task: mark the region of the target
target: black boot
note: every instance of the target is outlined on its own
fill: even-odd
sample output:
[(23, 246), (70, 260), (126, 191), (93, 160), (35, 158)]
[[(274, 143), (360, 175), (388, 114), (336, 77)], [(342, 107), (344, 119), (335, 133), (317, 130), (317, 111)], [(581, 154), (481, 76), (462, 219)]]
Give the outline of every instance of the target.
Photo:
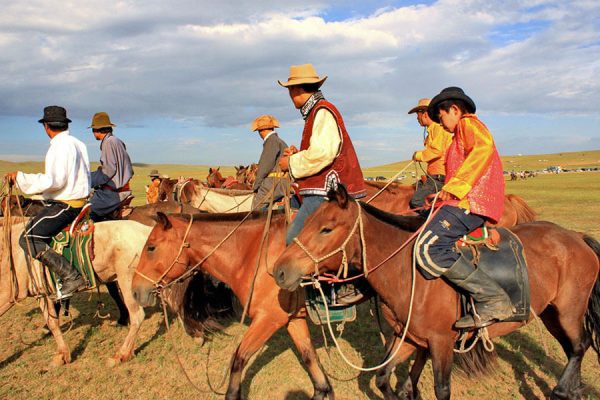
[(471, 262), (462, 256), (442, 275), (453, 284), (469, 293), (475, 302), (476, 306), (477, 316), (471, 315), (466, 315), (455, 323), (456, 329), (473, 329), (485, 327), (495, 322), (504, 320), (513, 315), (513, 308), (510, 299), (504, 290), (484, 272), (480, 268), (476, 268)]
[(60, 290), (61, 295), (56, 299), (63, 299), (69, 297), (79, 289), (87, 287), (86, 282), (79, 273), (63, 256), (58, 254), (52, 249), (48, 249), (41, 253), (38, 258), (41, 263), (46, 266), (59, 277), (61, 283)]

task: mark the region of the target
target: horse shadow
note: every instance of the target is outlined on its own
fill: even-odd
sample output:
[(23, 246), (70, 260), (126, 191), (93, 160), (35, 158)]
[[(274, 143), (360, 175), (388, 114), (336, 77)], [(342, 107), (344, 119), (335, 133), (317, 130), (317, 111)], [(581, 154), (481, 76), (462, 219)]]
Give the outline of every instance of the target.
[[(531, 385), (531, 381), (547, 396), (551, 393), (552, 389), (543, 377), (539, 376), (530, 366), (532, 364), (547, 374), (552, 376), (558, 381), (563, 372), (566, 362), (561, 363), (548, 356), (543, 348), (529, 336), (521, 332), (515, 332), (503, 337), (509, 346), (497, 342), (495, 346), (499, 357), (511, 365), (515, 379), (519, 384), (519, 393), (526, 399), (535, 398), (534, 392)], [(583, 395), (592, 398), (600, 398), (600, 392), (582, 381)], [(512, 350), (516, 348), (520, 350)]]

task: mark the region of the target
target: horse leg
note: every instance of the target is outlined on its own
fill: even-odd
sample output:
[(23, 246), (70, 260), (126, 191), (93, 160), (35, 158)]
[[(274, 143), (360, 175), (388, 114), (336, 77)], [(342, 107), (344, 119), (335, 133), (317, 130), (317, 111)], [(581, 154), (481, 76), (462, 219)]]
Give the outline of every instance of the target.
[(561, 313), (555, 308), (549, 306), (540, 316), (545, 325), (549, 331), (560, 343), (568, 359), (567, 364), (561, 376), (557, 385), (552, 391), (549, 399), (579, 399), (581, 396), (581, 364), (585, 353), (591, 344), (591, 339), (585, 332), (583, 328), (583, 313), (573, 312), (572, 307), (566, 312)]
[(415, 400), (419, 398), (418, 382), (423, 369), (429, 357), (429, 353), (427, 349), (423, 348), (417, 348), (417, 354), (407, 378), (398, 394), (400, 399), (405, 400)]
[(57, 352), (53, 357), (50, 366), (55, 367), (63, 365), (71, 362), (71, 357), (70, 350), (64, 339), (64, 338), (60, 329), (59, 316), (57, 312), (53, 301), (46, 297), (41, 297), (39, 300), (39, 304), (46, 322), (48, 328), (52, 334), (57, 344)]
[(286, 321), (277, 319), (272, 316), (254, 318), (231, 359), (230, 376), (229, 384), (225, 398), (227, 400), (237, 400), (241, 399), (241, 384), (242, 372), (248, 361), (278, 329), (285, 325)]
[(314, 391), (313, 400), (322, 400), (328, 395), (330, 399), (334, 399), (333, 389), (330, 384), (327, 377), (321, 368), (315, 349), (311, 340), (310, 334), (307, 323), (305, 318), (293, 318), (287, 326), (288, 333), (293, 341), (300, 354), (302, 360), (308, 372), (314, 387)]
[(436, 399), (441, 400), (449, 400), (451, 395), (451, 375), (453, 359), (453, 345), (452, 338), (450, 336), (435, 338), (429, 342), (434, 378), (434, 386)]
[[(376, 386), (382, 393), (385, 400), (392, 400), (399, 399), (390, 384), (390, 378), (397, 366), (399, 364), (407, 360), (412, 355), (416, 348), (412, 344), (404, 343), (398, 352), (389, 363), (377, 370), (376, 379)], [(397, 337), (393, 335), (391, 341), (388, 345), (388, 353), (391, 355), (398, 347), (400, 343), (396, 341)]]
[(131, 282), (129, 281), (129, 286), (125, 288), (122, 285), (121, 281), (118, 281), (129, 316), (130, 325), (128, 333), (123, 344), (114, 356), (108, 359), (107, 364), (109, 366), (113, 366), (128, 360), (133, 356), (134, 350), (135, 340), (145, 316), (144, 310), (134, 298), (131, 288)]
[(129, 313), (127, 307), (124, 302), (121, 295), (116, 280), (111, 282), (106, 282), (105, 284), (111, 297), (112, 297), (118, 308), (119, 312), (119, 317), (116, 323), (122, 326), (127, 326), (129, 322)]

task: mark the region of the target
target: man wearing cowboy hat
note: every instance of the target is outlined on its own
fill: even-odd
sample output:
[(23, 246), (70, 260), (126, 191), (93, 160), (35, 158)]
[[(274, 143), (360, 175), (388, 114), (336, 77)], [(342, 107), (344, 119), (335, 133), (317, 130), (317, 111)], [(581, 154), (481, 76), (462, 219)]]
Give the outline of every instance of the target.
[(431, 120), (426, 112), (430, 101), (427, 97), (419, 100), (418, 105), (409, 110), (408, 114), (416, 113), (418, 123), (423, 127), (426, 134), (424, 141), (424, 149), (413, 154), (412, 160), (427, 163), (426, 180), (417, 182), (415, 192), (409, 204), (412, 209), (420, 208), (424, 206), (426, 197), (439, 191), (444, 184), (445, 180), (445, 158), (447, 150), (452, 140), (452, 135), (439, 124)]
[(5, 177), (9, 184), (16, 184), (24, 194), (42, 194), (45, 206), (38, 214), (29, 220), (18, 242), (26, 255), (30, 255), (54, 272), (59, 279), (61, 298), (69, 297), (77, 290), (86, 286), (85, 282), (77, 270), (72, 267), (69, 261), (50, 247), (51, 239), (75, 219), (87, 201), (90, 191), (90, 174), (88, 153), (84, 143), (69, 134), (68, 128), (71, 120), (67, 118), (66, 111), (63, 107), (55, 106), (44, 107), (44, 116), (38, 122), (43, 124), (44, 129), (50, 140), (50, 145), (45, 158), (45, 173), (27, 174), (20, 172), (9, 172)]
[(326, 100), (319, 89), (327, 77), (319, 77), (311, 64), (290, 66), (290, 75), (287, 82), (277, 81), (280, 85), (288, 89), (291, 100), (305, 121), (299, 152), (294, 146), (288, 148), (279, 162), (282, 171), (289, 171), (290, 175), (299, 184), (299, 193), (304, 199), (295, 219), (287, 233), (286, 242), (289, 245), (301, 230), (307, 217), (314, 212), (325, 199), (328, 191), (337, 187), (340, 183), (345, 185), (349, 194), (355, 198), (365, 197), (366, 193), (363, 175), (353, 146), (340, 113), (335, 106)]
[(446, 182), (440, 192), (438, 199), (447, 203), (440, 208), (424, 228), (416, 244), (417, 259), (422, 273), (428, 280), (443, 276), (453, 285), (469, 293), (475, 302), (478, 316), (466, 315), (454, 324), (457, 329), (481, 328), (495, 322), (504, 320), (513, 314), (511, 302), (505, 291), (483, 271), (455, 250), (455, 243), (463, 236), (482, 225), (487, 220), (496, 223), (503, 213), (504, 201), (504, 180), (502, 164), (491, 133), (475, 114), (476, 108), (475, 103), (460, 87), (450, 87), (443, 90), (432, 99), (428, 107), (428, 115), (435, 122), (441, 122), (446, 129), (454, 133), (453, 139), (446, 156)]
[(124, 143), (112, 133), (114, 125), (106, 112), (98, 112), (93, 116), (91, 126), (94, 137), (100, 141), (101, 156), (100, 161), (101, 166), (91, 174), (91, 184), (94, 189), (94, 194), (90, 201), (92, 205), (91, 218), (95, 221), (110, 219), (111, 215), (128, 196), (132, 193), (128, 184), (134, 173), (132, 164)]
[(146, 190), (147, 204), (153, 204), (159, 202), (159, 190), (160, 184), (162, 180), (161, 176), (158, 171), (159, 170), (153, 169), (155, 170), (151, 170), (150, 174), (148, 175), (151, 179), (151, 184), (148, 186), (146, 186)]
[(259, 205), (268, 206), (271, 200), (271, 191), (273, 191), (273, 202), (277, 202), (287, 195), (286, 184), (284, 174), (278, 169), (278, 162), (287, 146), (274, 129), (279, 127), (279, 122), (274, 116), (268, 115), (263, 115), (256, 118), (253, 122), (251, 127), (252, 131), (257, 131), (263, 141), (263, 149), (260, 157), (256, 174), (256, 179), (253, 185), (253, 190), (255, 193), (252, 205), (252, 209), (256, 209)]

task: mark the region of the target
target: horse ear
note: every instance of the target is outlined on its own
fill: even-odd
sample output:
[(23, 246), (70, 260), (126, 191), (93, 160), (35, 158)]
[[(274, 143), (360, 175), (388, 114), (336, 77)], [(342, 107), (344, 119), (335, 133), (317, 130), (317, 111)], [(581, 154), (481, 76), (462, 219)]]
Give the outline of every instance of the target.
[(344, 209), (347, 208), (348, 204), (349, 196), (345, 187), (343, 184), (338, 184), (337, 188), (335, 191), (335, 198), (338, 203), (339, 206)]
[(163, 229), (163, 230), (167, 230), (171, 228), (172, 226), (166, 214), (165, 214), (161, 212), (157, 212), (157, 213), (153, 219), (155, 219), (159, 225), (162, 225)]
[(209, 167), (209, 174), (212, 174), (212, 167)]

